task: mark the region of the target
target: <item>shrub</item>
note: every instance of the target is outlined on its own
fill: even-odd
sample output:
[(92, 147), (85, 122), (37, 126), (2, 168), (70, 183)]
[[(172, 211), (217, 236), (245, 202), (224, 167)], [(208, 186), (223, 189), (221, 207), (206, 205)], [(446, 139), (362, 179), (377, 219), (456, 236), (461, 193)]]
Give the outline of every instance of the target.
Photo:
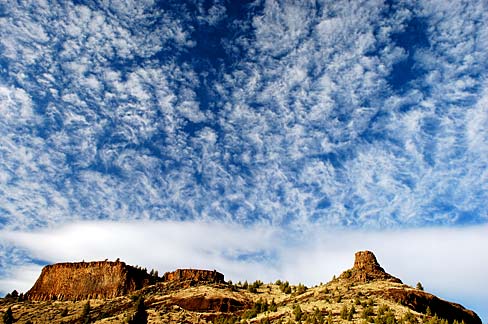
[(300, 321), (303, 315), (303, 313), (299, 305), (297, 303), (294, 307), (293, 312), (294, 317), (296, 321)]
[(291, 286), (290, 286), (288, 281), (287, 281), (280, 283), (280, 290), (286, 294), (290, 294), (292, 290), (291, 291)]
[(310, 323), (319, 324), (323, 324), (325, 319), (321, 311), (316, 307), (314, 308), (314, 312), (310, 317)]
[(261, 324), (270, 324), (270, 322), (269, 318), (265, 318), (261, 320), (260, 323)]
[(128, 321), (128, 324), (146, 324), (148, 316), (144, 302), (144, 298), (143, 296), (139, 296), (136, 302), (135, 312), (134, 313), (130, 318)]
[(355, 309), (354, 305), (352, 305), (350, 310), (349, 311), (347, 319), (350, 320), (352, 320), (355, 313), (356, 313), (356, 309)]
[[(403, 316), (402, 320), (404, 324), (414, 324), (418, 323), (417, 319), (414, 314), (409, 311)], [(456, 324), (458, 323), (454, 323), (452, 324)]]
[(302, 294), (306, 292), (307, 288), (306, 286), (300, 283), (299, 284), (296, 289), (297, 294)]
[(341, 319), (345, 319), (344, 320), (348, 319), (349, 313), (349, 311), (347, 305), (344, 305), (341, 310), (340, 315)]
[(245, 319), (249, 319), (253, 318), (257, 316), (258, 312), (255, 308), (251, 308), (253, 309), (249, 309), (244, 312), (243, 317)]
[(332, 312), (329, 312), (328, 316), (327, 317), (327, 324), (331, 324), (333, 323)]
[(239, 319), (233, 315), (229, 316), (225, 315), (221, 315), (219, 316), (213, 320), (213, 323), (216, 324), (232, 324), (239, 323)]
[(369, 317), (374, 315), (374, 310), (372, 306), (368, 306), (364, 307), (362, 312), (361, 317), (365, 319), (368, 319)]
[(253, 305), (253, 308), (249, 309), (243, 314), (243, 318), (246, 319), (254, 318), (255, 317), (260, 313), (267, 311), (269, 307), (267, 301), (263, 301), (261, 298)]
[(91, 307), (89, 302), (88, 302), (84, 305), (81, 317), (82, 323), (86, 324), (90, 323), (91, 319), (90, 315)]
[(392, 311), (388, 309), (385, 313), (381, 314), (380, 315), (379, 313), (374, 322), (376, 324), (396, 324), (398, 323)]
[(255, 304), (255, 306), (259, 313), (264, 312), (268, 310), (268, 305), (267, 301), (264, 301), (260, 298)]
[(3, 316), (3, 320), (4, 324), (12, 324), (14, 321), (13, 315), (11, 307), (9, 307), (6, 312), (5, 312)]
[(390, 308), (386, 305), (381, 305), (378, 309), (378, 315), (384, 315), (389, 309)]
[(421, 282), (418, 282), (416, 285), (416, 289), (423, 291), (424, 289), (423, 284), (422, 286)]
[(269, 311), (274, 312), (276, 312), (278, 308), (276, 303), (275, 302), (274, 298), (273, 298), (269, 306)]

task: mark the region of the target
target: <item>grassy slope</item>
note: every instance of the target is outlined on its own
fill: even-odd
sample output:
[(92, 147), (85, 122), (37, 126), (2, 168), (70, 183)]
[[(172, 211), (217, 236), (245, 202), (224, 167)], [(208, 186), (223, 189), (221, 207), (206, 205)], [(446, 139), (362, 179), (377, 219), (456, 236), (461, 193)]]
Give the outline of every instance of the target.
[[(192, 298), (197, 296), (216, 299), (221, 298), (231, 298), (252, 304), (260, 301), (270, 304), (273, 298), (278, 307), (276, 311), (269, 311), (261, 312), (255, 317), (246, 320), (250, 323), (259, 323), (267, 318), (272, 323), (295, 323), (294, 309), (298, 304), (302, 312), (309, 315), (302, 315), (303, 323), (314, 323), (314, 318), (311, 314), (321, 314), (325, 322), (330, 321), (334, 323), (363, 323), (374, 320), (380, 310), (386, 305), (394, 314), (398, 321), (409, 311), (406, 307), (382, 299), (376, 296), (374, 292), (383, 290), (387, 287), (399, 287), (405, 289), (414, 289), (405, 285), (380, 281), (359, 285), (353, 285), (343, 281), (336, 280), (326, 284), (308, 289), (303, 293), (299, 294), (295, 292), (288, 294), (283, 293), (277, 284), (264, 284), (258, 288), (256, 294), (240, 287), (236, 289), (227, 285), (201, 285), (194, 287), (170, 287), (166, 284), (160, 284), (147, 288), (142, 292), (145, 298), (149, 317), (147, 323), (210, 323), (217, 320), (215, 316), (227, 317), (232, 314), (221, 314), (213, 312), (196, 312), (184, 310), (172, 302), (172, 298)], [(35, 302), (8, 302), (3, 299), (0, 303), (0, 309), (2, 313), (11, 305), (17, 323), (25, 323), (29, 320), (33, 323), (78, 323), (86, 301), (73, 302), (69, 301)], [(128, 316), (133, 313), (134, 298), (128, 297), (120, 297), (115, 299), (105, 300), (90, 300), (91, 310), (90, 315), (94, 323), (123, 323)], [(353, 305), (356, 311), (353, 315), (351, 320), (341, 318), (341, 310), (346, 306), (349, 310)], [(371, 306), (375, 315), (366, 321), (362, 315), (364, 309)], [(420, 322), (424, 322), (424, 315), (410, 311)], [(245, 311), (235, 313), (236, 317), (246, 317)]]

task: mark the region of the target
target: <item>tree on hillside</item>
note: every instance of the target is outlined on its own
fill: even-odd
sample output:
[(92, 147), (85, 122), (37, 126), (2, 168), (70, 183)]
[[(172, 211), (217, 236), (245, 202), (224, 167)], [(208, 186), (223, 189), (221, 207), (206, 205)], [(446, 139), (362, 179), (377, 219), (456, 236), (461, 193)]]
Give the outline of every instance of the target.
[(344, 304), (340, 312), (340, 315), (341, 319), (347, 320), (349, 316), (349, 310), (347, 306), (347, 305)]
[(139, 296), (136, 302), (136, 305), (135, 312), (132, 316), (128, 321), (128, 324), (147, 324), (147, 320), (148, 316), (144, 302), (144, 298), (143, 296)]
[(91, 307), (89, 302), (88, 302), (84, 305), (82, 313), (81, 318), (83, 324), (88, 324), (91, 322), (90, 313)]
[(6, 324), (12, 324), (14, 321), (13, 314), (11, 308), (10, 306), (4, 314), (3, 317), (3, 323)]
[(295, 321), (300, 321), (303, 315), (303, 312), (298, 304), (296, 304), (293, 309), (293, 313), (294, 315)]
[(424, 289), (423, 284), (422, 286), (421, 282), (418, 282), (416, 285), (416, 289), (423, 291)]

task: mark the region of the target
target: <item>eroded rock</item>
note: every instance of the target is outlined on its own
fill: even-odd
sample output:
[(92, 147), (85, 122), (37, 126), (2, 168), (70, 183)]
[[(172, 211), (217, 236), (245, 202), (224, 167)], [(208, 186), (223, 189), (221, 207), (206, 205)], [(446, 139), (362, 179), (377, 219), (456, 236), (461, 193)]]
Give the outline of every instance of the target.
[(406, 306), (415, 311), (425, 314), (427, 313), (427, 308), (429, 308), (432, 315), (436, 314), (440, 317), (446, 319), (451, 323), (455, 320), (469, 324), (481, 324), (482, 322), (476, 313), (463, 307), (462, 305), (455, 303), (443, 300), (429, 293), (419, 290), (409, 289), (391, 288), (377, 293), (383, 297), (383, 298), (388, 299)]
[(199, 282), (203, 282), (224, 283), (224, 274), (220, 273), (215, 270), (211, 271), (210, 270), (188, 269), (179, 269), (172, 272), (168, 272), (163, 275), (163, 281), (167, 282), (168, 281), (181, 281), (190, 280)]
[(339, 276), (339, 279), (348, 280), (354, 282), (360, 283), (364, 283), (377, 280), (382, 280), (399, 283), (402, 283), (401, 280), (385, 272), (378, 262), (374, 254), (370, 251), (360, 251), (355, 253), (355, 260), (353, 268), (345, 271)]
[(28, 299), (33, 301), (99, 299), (112, 298), (125, 295), (149, 285), (151, 281), (151, 276), (144, 270), (127, 265), (123, 262), (98, 261), (96, 262), (60, 263), (46, 266), (43, 268), (40, 276), (32, 288), (28, 291), (26, 295)]

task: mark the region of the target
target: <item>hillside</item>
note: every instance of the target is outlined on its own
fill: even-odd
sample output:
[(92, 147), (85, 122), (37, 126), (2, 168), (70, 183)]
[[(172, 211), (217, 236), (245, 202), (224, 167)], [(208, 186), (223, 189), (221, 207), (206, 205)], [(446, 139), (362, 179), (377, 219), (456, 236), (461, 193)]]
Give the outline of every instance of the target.
[(141, 276), (141, 269), (126, 266), (122, 263), (104, 262), (76, 264), (61, 264), (46, 267), (32, 289), (23, 296), (11, 296), (0, 300), (0, 310), (2, 317), (10, 309), (17, 323), (128, 323), (183, 323), (410, 323), (452, 323), (481, 324), (479, 317), (473, 312), (457, 304), (445, 301), (431, 294), (404, 284), (398, 279), (384, 271), (371, 251), (356, 252), (355, 265), (329, 282), (309, 288), (302, 285), (292, 286), (287, 282), (278, 280), (274, 283), (239, 283), (225, 282), (223, 274), (215, 271), (180, 269), (157, 278), (146, 273)]

